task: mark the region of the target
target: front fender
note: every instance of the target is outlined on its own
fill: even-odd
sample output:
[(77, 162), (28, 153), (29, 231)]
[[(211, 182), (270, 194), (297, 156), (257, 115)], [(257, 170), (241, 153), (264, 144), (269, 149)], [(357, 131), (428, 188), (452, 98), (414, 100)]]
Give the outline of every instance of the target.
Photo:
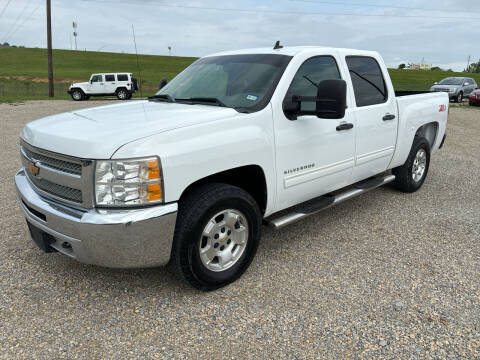
[(126, 158), (158, 155), (161, 159), (164, 176), (165, 202), (174, 202), (179, 200), (184, 190), (190, 185), (209, 176), (232, 169), (250, 165), (257, 165), (264, 171), (267, 188), (267, 198), (266, 215), (273, 209), (276, 190), (275, 179), (273, 122), (270, 106), (259, 112), (251, 114), (240, 114), (232, 118), (203, 123), (158, 134), (124, 145), (114, 154), (113, 158)]

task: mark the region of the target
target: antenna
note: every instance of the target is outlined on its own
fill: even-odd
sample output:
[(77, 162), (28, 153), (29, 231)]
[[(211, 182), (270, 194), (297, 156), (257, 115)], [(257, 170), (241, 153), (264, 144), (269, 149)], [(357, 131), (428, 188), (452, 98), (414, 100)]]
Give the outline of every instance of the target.
[(278, 39), (278, 42), (277, 40), (273, 49), (276, 50), (284, 48), (282, 47), (284, 46), (280, 45), (280, 41)]
[(139, 74), (139, 85), (140, 95), (143, 99), (142, 87), (141, 85), (142, 81), (141, 72), (139, 62), (137, 47), (135, 33), (134, 25), (132, 23), (132, 28), (134, 44), (135, 48), (136, 57), (137, 67)]

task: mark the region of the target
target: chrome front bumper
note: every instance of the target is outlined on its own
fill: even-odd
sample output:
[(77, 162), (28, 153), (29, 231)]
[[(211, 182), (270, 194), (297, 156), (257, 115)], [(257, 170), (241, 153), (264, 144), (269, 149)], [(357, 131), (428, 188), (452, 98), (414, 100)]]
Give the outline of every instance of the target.
[(122, 210), (111, 210), (91, 209), (83, 211), (47, 199), (37, 194), (22, 169), (15, 176), (15, 182), (21, 208), (28, 222), (36, 228), (50, 235), (53, 239), (49, 246), (58, 251), (83, 263), (115, 268), (140, 268), (166, 265), (170, 258), (171, 251), (178, 207), (176, 203), (140, 209)]

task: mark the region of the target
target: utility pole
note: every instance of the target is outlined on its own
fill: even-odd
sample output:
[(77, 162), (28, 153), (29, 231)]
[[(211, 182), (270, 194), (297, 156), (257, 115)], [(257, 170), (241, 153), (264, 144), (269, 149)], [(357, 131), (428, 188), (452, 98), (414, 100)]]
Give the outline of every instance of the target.
[(49, 93), (49, 97), (54, 97), (54, 91), (53, 68), (53, 61), (52, 44), (51, 21), (51, 0), (46, 0), (47, 14), (47, 39), (48, 67), (48, 71)]
[(471, 56), (469, 55), (467, 59), (467, 70), (466, 68), (467, 72), (470, 64)]
[(74, 20), (72, 25), (73, 29), (73, 34), (75, 41), (75, 50), (78, 50), (77, 43), (77, 35), (78, 37), (77, 27), (78, 25)]

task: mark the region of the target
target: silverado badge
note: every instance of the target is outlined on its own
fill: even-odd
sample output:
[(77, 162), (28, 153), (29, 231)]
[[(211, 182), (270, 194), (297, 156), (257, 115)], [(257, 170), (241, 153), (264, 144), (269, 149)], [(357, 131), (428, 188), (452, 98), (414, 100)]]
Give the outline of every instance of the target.
[(28, 164), (28, 168), (30, 172), (33, 176), (37, 176), (39, 174), (40, 168), (36, 166), (34, 162), (29, 162)]

